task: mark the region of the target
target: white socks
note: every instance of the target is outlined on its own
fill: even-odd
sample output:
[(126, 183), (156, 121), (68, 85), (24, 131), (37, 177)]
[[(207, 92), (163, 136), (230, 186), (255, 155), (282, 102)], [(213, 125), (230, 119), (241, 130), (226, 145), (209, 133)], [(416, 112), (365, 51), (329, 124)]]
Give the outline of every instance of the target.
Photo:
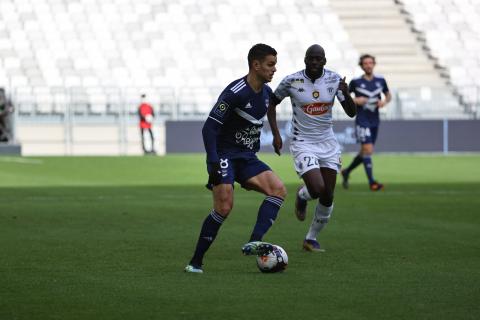
[[(328, 222), (331, 216), (333, 209), (333, 204), (329, 207), (323, 206), (322, 204), (318, 203), (315, 212), (315, 214), (312, 220), (310, 228), (306, 236), (306, 239), (309, 239), (316, 240), (316, 238), (319, 233)], [(300, 191), (299, 194), (300, 196)]]
[(312, 198), (308, 191), (307, 187), (304, 185), (298, 192), (299, 197), (302, 199), (307, 201), (312, 200)]

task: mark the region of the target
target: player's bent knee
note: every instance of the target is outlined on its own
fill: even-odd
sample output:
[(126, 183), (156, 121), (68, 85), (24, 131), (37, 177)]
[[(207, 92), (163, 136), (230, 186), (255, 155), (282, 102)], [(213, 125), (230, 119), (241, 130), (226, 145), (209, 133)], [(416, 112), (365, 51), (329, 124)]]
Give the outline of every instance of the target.
[(228, 216), (231, 211), (233, 207), (234, 206), (227, 203), (224, 204), (217, 204), (215, 207), (215, 211), (219, 213), (221, 216), (226, 217)]
[(309, 193), (312, 198), (313, 199), (317, 199), (321, 197), (325, 194), (325, 188), (322, 186), (315, 186), (308, 189)]
[(228, 215), (231, 211), (233, 207), (233, 203), (232, 199), (218, 200), (214, 201), (214, 208), (221, 216), (225, 217), (229, 216)]
[(280, 198), (285, 199), (287, 195), (287, 191), (286, 187), (282, 184), (273, 189), (270, 195), (273, 196), (279, 197)]
[(327, 207), (330, 207), (332, 204), (334, 199), (333, 194), (332, 192), (326, 191), (320, 195), (319, 198), (319, 202), (323, 205)]

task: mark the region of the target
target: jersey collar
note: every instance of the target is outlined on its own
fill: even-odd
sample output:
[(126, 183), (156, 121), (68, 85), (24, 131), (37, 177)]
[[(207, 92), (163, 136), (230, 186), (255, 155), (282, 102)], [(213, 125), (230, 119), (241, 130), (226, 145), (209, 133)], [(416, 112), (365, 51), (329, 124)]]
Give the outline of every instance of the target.
[[(304, 77), (309, 80), (313, 83), (314, 81), (310, 78), (308, 77), (306, 73), (306, 69), (303, 69), (302, 72)], [(323, 68), (322, 73), (322, 75), (318, 78), (316, 80), (320, 79), (324, 76), (325, 72), (325, 68)]]
[(375, 74), (372, 73), (372, 77), (371, 79), (367, 79), (365, 76), (365, 74), (362, 75), (362, 78), (363, 80), (371, 82), (371, 81), (375, 80), (376, 77)]

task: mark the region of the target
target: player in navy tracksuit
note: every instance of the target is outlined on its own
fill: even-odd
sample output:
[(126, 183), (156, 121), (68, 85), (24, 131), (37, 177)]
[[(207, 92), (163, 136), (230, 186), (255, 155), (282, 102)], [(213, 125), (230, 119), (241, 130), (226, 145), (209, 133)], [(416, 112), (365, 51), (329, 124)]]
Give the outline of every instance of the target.
[(275, 221), (276, 217), (286, 195), (286, 188), (282, 182), (267, 165), (258, 159), (256, 154), (260, 146), (260, 134), (263, 123), (262, 119), (266, 114), (272, 91), (265, 83), (270, 82), (276, 70), (276, 51), (270, 46), (263, 44), (257, 44), (251, 48), (248, 55), (249, 73), (244, 77), (232, 82), (224, 89), (210, 113), (205, 123), (202, 131), (207, 157), (207, 168), (209, 176), (207, 187), (213, 191), (213, 208), (204, 221), (200, 233), (194, 254), (184, 271), (194, 273), (203, 273), (202, 267), (204, 255), (214, 240), (220, 227), (232, 209), (233, 205), (233, 185), (235, 181), (241, 184), (245, 189), (257, 191), (267, 195), (259, 209), (256, 223), (251, 234), (249, 242), (242, 247), (242, 251), (246, 255), (256, 254), (261, 255), (269, 253), (273, 248), (271, 244), (261, 241), (264, 235)]
[[(352, 80), (349, 85), (349, 91), (355, 95), (354, 101), (357, 105), (357, 115), (355, 120), (357, 141), (362, 144), (360, 151), (349, 166), (342, 171), (343, 182), (342, 184), (344, 188), (348, 188), (349, 184), (348, 182), (351, 171), (359, 165), (363, 163), (371, 191), (378, 191), (383, 189), (383, 185), (375, 180), (373, 176), (373, 166), (371, 158), (374, 149), (374, 145), (377, 137), (380, 120), (379, 115), (379, 109), (384, 107), (392, 99), (385, 79), (381, 76), (373, 74), (373, 70), (375, 65), (375, 57), (365, 54), (360, 57), (359, 64), (364, 72), (362, 76)], [(381, 98), (383, 93), (384, 99)]]

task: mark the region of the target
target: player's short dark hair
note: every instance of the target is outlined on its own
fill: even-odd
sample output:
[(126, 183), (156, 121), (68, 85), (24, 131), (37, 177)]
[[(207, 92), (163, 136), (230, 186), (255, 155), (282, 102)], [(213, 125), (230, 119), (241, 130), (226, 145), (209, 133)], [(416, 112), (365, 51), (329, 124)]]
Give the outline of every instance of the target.
[(376, 63), (375, 57), (373, 55), (367, 54), (362, 54), (359, 59), (358, 65), (361, 67), (363, 63), (364, 60), (369, 58), (373, 60), (374, 64)]
[(276, 56), (277, 54), (276, 50), (272, 47), (268, 45), (260, 43), (259, 44), (255, 44), (249, 51), (248, 56), (248, 64), (250, 68), (254, 60), (262, 61), (263, 60), (269, 55), (271, 55)]

